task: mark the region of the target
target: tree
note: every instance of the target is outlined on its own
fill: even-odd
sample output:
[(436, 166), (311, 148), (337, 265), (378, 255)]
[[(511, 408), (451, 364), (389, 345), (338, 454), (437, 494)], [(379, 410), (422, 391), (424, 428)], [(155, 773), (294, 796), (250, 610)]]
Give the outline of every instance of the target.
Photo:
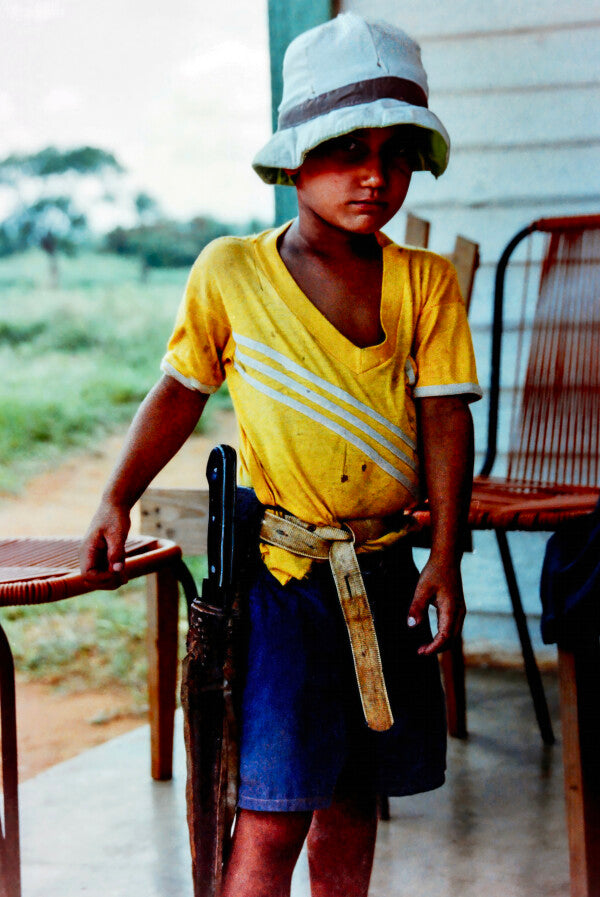
[(0, 239), (0, 255), (5, 248), (4, 254), (17, 251), (24, 251), (37, 245), (47, 254), (50, 268), (50, 280), (52, 286), (58, 286), (58, 275), (57, 252), (61, 251), (69, 254), (75, 251), (77, 244), (87, 235), (87, 219), (74, 205), (71, 199), (66, 196), (43, 198), (28, 206), (24, 206), (16, 210), (3, 224)]
[(141, 260), (141, 279), (145, 279), (150, 268), (183, 267), (190, 266), (204, 246), (214, 239), (232, 233), (232, 225), (208, 216), (198, 216), (185, 223), (162, 218), (151, 224), (143, 224), (132, 229), (116, 228), (105, 236), (105, 247), (108, 251), (123, 255), (136, 256)]
[(137, 214), (142, 225), (154, 224), (161, 216), (161, 212), (159, 204), (155, 199), (147, 193), (142, 191), (137, 194), (134, 201)]
[[(87, 216), (73, 195), (75, 184), (87, 177), (102, 178), (106, 172), (123, 173), (122, 168), (112, 153), (96, 147), (86, 146), (62, 151), (52, 146), (31, 154), (12, 154), (0, 162), (0, 183), (13, 194), (13, 209), (0, 227), (0, 256), (38, 246), (46, 253), (49, 261), (51, 284), (58, 285), (57, 252), (72, 252), (90, 235)], [(38, 196), (33, 202), (23, 198), (33, 194)]]
[(123, 169), (111, 152), (96, 147), (85, 146), (78, 148), (62, 151), (54, 147), (48, 147), (35, 153), (27, 154), (12, 154), (0, 162), (0, 182), (16, 186), (25, 177), (41, 178), (73, 172), (81, 175), (96, 174), (108, 169), (122, 173)]

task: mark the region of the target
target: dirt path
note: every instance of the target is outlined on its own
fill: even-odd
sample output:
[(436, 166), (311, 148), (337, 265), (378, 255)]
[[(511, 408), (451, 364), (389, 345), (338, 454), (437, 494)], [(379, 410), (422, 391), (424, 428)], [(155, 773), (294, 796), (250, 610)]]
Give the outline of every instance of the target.
[[(28, 779), (45, 769), (145, 722), (145, 718), (119, 713), (119, 707), (128, 705), (126, 692), (115, 689), (62, 695), (49, 685), (25, 682), (19, 679), (17, 669), (17, 708), (20, 780)], [(87, 528), (105, 482), (119, 453), (123, 437), (122, 433), (105, 440), (95, 451), (71, 455), (63, 464), (33, 478), (20, 496), (0, 496), (0, 537), (82, 535)], [(154, 484), (165, 487), (204, 486), (204, 473), (209, 452), (218, 441), (237, 446), (237, 431), (234, 417), (230, 412), (215, 414), (210, 429), (206, 434), (192, 437), (176, 457), (155, 480)], [(139, 529), (139, 516), (134, 511), (133, 530)]]
[[(86, 530), (99, 499), (104, 484), (119, 454), (123, 439), (123, 432), (106, 439), (93, 452), (73, 453), (63, 464), (33, 478), (23, 492), (17, 496), (0, 495), (0, 538), (10, 538), (16, 536), (61, 536), (82, 535)], [(237, 447), (237, 430), (234, 415), (228, 411), (213, 414), (210, 429), (206, 434), (192, 436), (176, 456), (158, 476), (152, 485), (167, 487), (190, 487), (194, 485), (204, 489), (206, 460), (210, 451), (215, 444), (222, 441)], [(134, 510), (133, 529), (139, 527), (139, 518)]]

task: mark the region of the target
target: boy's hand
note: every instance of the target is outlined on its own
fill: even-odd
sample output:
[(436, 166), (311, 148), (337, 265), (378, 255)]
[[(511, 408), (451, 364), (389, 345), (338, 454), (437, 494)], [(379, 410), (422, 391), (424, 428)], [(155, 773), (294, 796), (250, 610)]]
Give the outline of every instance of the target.
[(94, 517), (80, 549), (80, 568), (86, 585), (100, 589), (116, 589), (126, 581), (125, 568), (125, 543), (130, 527), (129, 513), (115, 505), (102, 503)]
[(90, 588), (115, 589), (125, 582), (125, 543), (130, 527), (130, 510), (157, 474), (174, 455), (194, 429), (209, 396), (190, 389), (165, 374), (150, 392), (140, 407), (130, 428), (120, 456), (103, 494), (103, 499), (93, 519), (80, 551), (80, 568), (85, 581)]
[(408, 626), (416, 626), (426, 618), (429, 603), (436, 607), (438, 631), (432, 641), (418, 649), (419, 655), (428, 655), (444, 650), (449, 647), (451, 640), (460, 634), (466, 613), (459, 565), (436, 563), (431, 557), (421, 573), (409, 611)]
[(426, 487), (431, 513), (431, 555), (421, 574), (409, 612), (409, 625), (416, 625), (425, 619), (430, 604), (436, 607), (438, 631), (432, 641), (418, 650), (420, 655), (429, 655), (446, 649), (453, 638), (460, 634), (466, 612), (460, 572), (460, 562), (467, 524), (471, 490), (473, 465), (473, 427), (466, 397), (458, 395), (423, 398), (419, 400), (419, 411)]

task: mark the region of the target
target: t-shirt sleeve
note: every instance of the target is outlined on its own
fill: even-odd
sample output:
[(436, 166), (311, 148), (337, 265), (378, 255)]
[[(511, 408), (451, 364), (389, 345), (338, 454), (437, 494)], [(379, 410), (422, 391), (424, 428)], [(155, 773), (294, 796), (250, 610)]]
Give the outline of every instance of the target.
[(210, 394), (216, 391), (224, 380), (223, 356), (225, 348), (231, 336), (231, 328), (226, 314), (219, 284), (223, 253), (215, 250), (211, 244), (198, 258), (191, 270), (164, 358), (161, 364), (161, 370), (191, 389)]
[(413, 394), (415, 398), (439, 396), (464, 395), (472, 401), (482, 397), (482, 391), (478, 383), (475, 359), (465, 304), (461, 294), (454, 268), (450, 263), (444, 263), (429, 270), (424, 292), (425, 296), (416, 325), (412, 356), (416, 367)]

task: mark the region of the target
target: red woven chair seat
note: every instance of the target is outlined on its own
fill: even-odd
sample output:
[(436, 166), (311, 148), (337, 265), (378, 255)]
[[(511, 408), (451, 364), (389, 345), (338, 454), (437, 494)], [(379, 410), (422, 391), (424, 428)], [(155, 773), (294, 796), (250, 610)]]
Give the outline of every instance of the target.
[[(469, 522), (472, 529), (553, 530), (564, 521), (592, 511), (598, 499), (600, 478), (600, 215), (577, 218), (540, 220), (518, 234), (508, 246), (498, 267), (494, 325), (496, 337), (513, 342), (502, 376), (500, 372), (500, 351), (492, 360), (493, 377), (490, 389), (490, 420), (495, 419), (488, 436), (488, 456), (493, 443), (492, 460), (485, 463), (481, 475), (475, 478)], [(508, 438), (506, 478), (491, 476), (499, 420)], [(511, 414), (498, 418), (495, 391), (501, 384)], [(527, 237), (525, 256), (517, 257), (513, 267), (505, 265), (520, 242)], [(535, 235), (543, 241), (541, 258), (532, 248)], [(501, 318), (506, 294), (508, 325)]]
[[(17, 539), (0, 540), (0, 606), (39, 604), (61, 600), (88, 592), (90, 588), (85, 584), (79, 570), (79, 552), (81, 538), (21, 538)], [(180, 548), (169, 541), (140, 536), (127, 539), (125, 569), (126, 577), (133, 578), (151, 572), (181, 556)]]
[(599, 491), (588, 487), (568, 486), (536, 486), (516, 483), (488, 478), (475, 478), (469, 516), (469, 526), (474, 529), (490, 529), (550, 531), (556, 529), (562, 522), (591, 512), (599, 498)]

